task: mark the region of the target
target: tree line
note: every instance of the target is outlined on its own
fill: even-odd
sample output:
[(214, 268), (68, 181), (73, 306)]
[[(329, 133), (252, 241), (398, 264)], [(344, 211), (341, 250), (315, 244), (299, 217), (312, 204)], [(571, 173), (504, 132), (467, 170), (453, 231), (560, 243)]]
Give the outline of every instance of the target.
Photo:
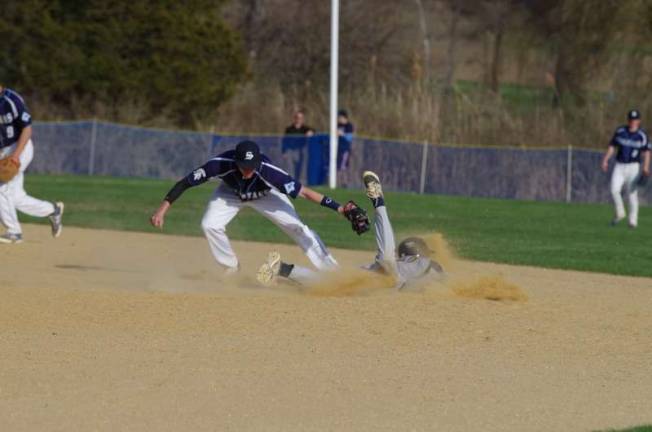
[[(590, 145), (632, 105), (645, 111), (652, 108), (644, 95), (652, 83), (651, 64), (652, 1), (638, 0), (348, 0), (341, 2), (341, 99), (366, 134), (467, 144), (562, 145), (574, 140), (575, 144)], [(72, 118), (91, 115), (114, 120), (173, 127), (200, 128), (236, 132), (273, 132), (281, 129), (293, 109), (306, 108), (310, 121), (319, 127), (327, 125), (330, 1), (317, 0), (191, 0), (187, 1), (119, 0), (109, 3), (98, 0), (6, 0), (0, 25), (0, 81), (27, 94), (43, 118)], [(522, 137), (524, 132), (536, 134), (538, 143), (524, 143)]]
[(216, 106), (230, 98), (247, 75), (246, 63), (239, 34), (225, 24), (221, 14), (224, 1), (206, 0), (116, 0), (109, 2), (98, 0), (5, 0), (2, 7), (3, 18), (0, 23), (0, 81), (23, 92), (43, 114), (53, 111), (60, 117), (73, 117), (86, 114), (120, 119), (131, 114), (136, 121), (147, 123), (150, 118), (168, 118), (172, 126), (192, 127), (211, 117)]

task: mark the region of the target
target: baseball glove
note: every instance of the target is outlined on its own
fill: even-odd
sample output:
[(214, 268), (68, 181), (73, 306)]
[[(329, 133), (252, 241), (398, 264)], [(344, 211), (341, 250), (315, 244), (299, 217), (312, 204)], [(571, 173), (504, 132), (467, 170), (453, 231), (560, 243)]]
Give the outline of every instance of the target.
[(641, 187), (645, 187), (648, 184), (650, 177), (649, 175), (642, 174), (639, 178), (637, 182), (637, 186)]
[(350, 201), (345, 204), (344, 209), (344, 215), (351, 223), (353, 231), (360, 235), (364, 233), (369, 230), (370, 226), (370, 222), (366, 212), (363, 208), (359, 207), (355, 202)]
[(7, 183), (17, 175), (19, 171), (20, 164), (9, 158), (5, 158), (0, 160), (0, 183)]

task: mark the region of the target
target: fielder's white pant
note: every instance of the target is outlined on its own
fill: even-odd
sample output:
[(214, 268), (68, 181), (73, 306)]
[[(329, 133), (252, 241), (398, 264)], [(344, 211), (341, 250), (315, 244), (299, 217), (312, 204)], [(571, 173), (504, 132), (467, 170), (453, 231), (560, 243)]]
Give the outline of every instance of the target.
[[(33, 159), (34, 149), (31, 139), (25, 147), (19, 159), (21, 164), (18, 174), (11, 180), (7, 183), (0, 183), (0, 221), (7, 228), (7, 232), (11, 234), (21, 234), (22, 230), (17, 215), (17, 210), (28, 215), (36, 217), (46, 217), (54, 213), (55, 209), (53, 203), (37, 199), (28, 195), (24, 189), (24, 173)], [(16, 145), (11, 146), (0, 149), (0, 158), (6, 158), (14, 152)]]
[(615, 207), (616, 218), (620, 220), (626, 217), (626, 214), (622, 194), (623, 188), (628, 198), (629, 208), (629, 223), (635, 227), (638, 222), (638, 215), (639, 207), (637, 183), (640, 173), (640, 163), (616, 163), (612, 175), (610, 188)]
[(287, 234), (299, 245), (315, 267), (320, 270), (327, 270), (337, 266), (337, 262), (328, 251), (317, 234), (304, 224), (300, 219), (293, 205), (288, 197), (275, 190), (271, 190), (267, 195), (258, 199), (249, 201), (242, 201), (230, 190), (222, 185), (215, 190), (215, 192), (202, 219), (201, 225), (209, 244), (212, 254), (218, 263), (228, 268), (238, 268), (238, 260), (232, 248), (226, 233), (226, 226), (237, 214), (244, 207), (251, 207), (274, 223)]

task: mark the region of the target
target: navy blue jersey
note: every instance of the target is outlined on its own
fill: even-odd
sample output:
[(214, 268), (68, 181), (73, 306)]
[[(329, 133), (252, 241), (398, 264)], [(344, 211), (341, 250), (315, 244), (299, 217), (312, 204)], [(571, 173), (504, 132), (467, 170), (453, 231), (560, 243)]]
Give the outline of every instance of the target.
[(11, 89), (4, 89), (0, 94), (0, 148), (10, 146), (16, 143), (22, 132), (25, 128), (31, 125), (32, 121), (31, 116), (26, 107), (24, 101), (20, 95)]
[(634, 132), (630, 132), (628, 126), (621, 126), (616, 130), (612, 139), (610, 145), (617, 148), (617, 152), (616, 161), (622, 163), (639, 163), (641, 160), (641, 154), (646, 151), (650, 151), (650, 144), (647, 135), (643, 129), (639, 129)]
[(261, 154), (261, 165), (250, 179), (244, 179), (234, 160), (235, 150), (230, 150), (219, 155), (195, 170), (186, 177), (186, 182), (191, 186), (197, 186), (213, 178), (220, 178), (226, 186), (233, 190), (234, 194), (244, 201), (254, 200), (264, 196), (273, 188), (295, 199), (303, 186), (286, 172), (272, 164), (267, 156)]

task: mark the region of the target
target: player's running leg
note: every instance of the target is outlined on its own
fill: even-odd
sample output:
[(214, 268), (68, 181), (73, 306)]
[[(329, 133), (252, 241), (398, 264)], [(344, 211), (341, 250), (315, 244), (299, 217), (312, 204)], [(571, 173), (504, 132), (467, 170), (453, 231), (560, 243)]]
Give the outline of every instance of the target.
[(22, 230), (17, 216), (17, 212), (9, 190), (9, 183), (0, 185), (0, 220), (6, 229), (6, 232), (0, 236), (0, 243), (18, 243), (22, 242)]
[(315, 267), (319, 270), (330, 270), (337, 267), (337, 262), (327, 249), (317, 234), (301, 221), (294, 207), (288, 197), (272, 189), (267, 196), (261, 199), (248, 202), (247, 204), (277, 225), (282, 230), (287, 234), (299, 245)]
[(384, 200), (381, 183), (378, 175), (370, 171), (365, 171), (362, 176), (367, 194), (375, 210), (374, 224), (377, 247), (377, 251), (375, 263), (370, 267), (380, 267), (392, 275), (397, 275), (396, 254), (396, 250), (395, 237)]
[(226, 234), (226, 227), (231, 220), (236, 216), (242, 206), (242, 202), (230, 192), (224, 190), (220, 187), (215, 192), (213, 197), (209, 203), (201, 222), (201, 226), (208, 241), (211, 252), (216, 261), (230, 272), (236, 271), (239, 265), (238, 260)]
[(638, 224), (639, 203), (638, 194), (638, 188), (637, 183), (639, 179), (641, 169), (640, 164), (634, 163), (627, 166), (628, 171), (626, 176), (625, 193), (627, 194), (629, 209), (629, 218), (628, 223), (631, 228), (636, 228)]
[(33, 158), (33, 144), (29, 141), (20, 157), (20, 169), (17, 175), (7, 183), (0, 186), (0, 219), (7, 228), (7, 232), (2, 236), (0, 236), (0, 242), (7, 243), (16, 243), (22, 241), (22, 228), (18, 220), (17, 211), (20, 211), (28, 215), (35, 217), (50, 217), (50, 221), (52, 226), (52, 233), (54, 237), (58, 237), (61, 232), (61, 217), (63, 213), (63, 204), (59, 203), (55, 204), (47, 201), (37, 199), (32, 197), (27, 194), (24, 188), (24, 173), (30, 164)]
[(610, 190), (615, 208), (615, 216), (612, 222), (613, 226), (626, 217), (626, 214), (623, 199), (621, 194), (626, 180), (625, 171), (626, 165), (624, 164), (616, 163), (612, 175), (610, 185)]

